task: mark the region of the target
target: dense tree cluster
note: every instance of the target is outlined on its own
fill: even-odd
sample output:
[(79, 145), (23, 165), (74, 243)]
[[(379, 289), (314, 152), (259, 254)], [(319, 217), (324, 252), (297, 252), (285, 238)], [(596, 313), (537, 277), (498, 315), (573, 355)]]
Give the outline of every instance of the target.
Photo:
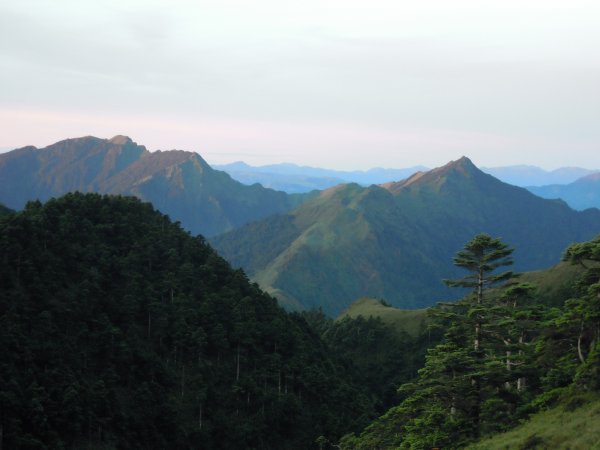
[[(461, 448), (480, 437), (511, 428), (530, 413), (554, 402), (562, 396), (600, 389), (600, 266), (600, 237), (590, 242), (573, 245), (567, 249), (564, 260), (584, 265), (585, 271), (576, 284), (577, 296), (566, 301), (561, 309), (537, 302), (535, 286), (519, 282), (510, 271), (498, 272), (503, 266), (512, 264), (511, 249), (499, 240), (486, 235), (477, 235), (453, 259), (456, 265), (467, 270), (468, 274), (464, 279), (447, 281), (450, 285), (471, 288), (472, 292), (459, 302), (440, 305), (433, 313), (446, 328), (443, 341), (428, 350), (425, 363), (416, 381), (402, 385), (399, 390), (402, 401), (369, 426), (360, 436), (347, 435), (340, 442), (341, 449), (382, 449), (391, 448), (426, 449), (434, 447)], [(501, 288), (490, 289), (497, 284), (503, 284)]]
[(426, 348), (441, 338), (440, 333), (423, 328), (413, 336), (402, 330), (399, 326), (384, 323), (381, 318), (372, 316), (351, 318), (347, 316), (341, 319), (333, 320), (324, 315), (321, 310), (311, 310), (302, 313), (311, 327), (319, 334), (329, 349), (330, 353), (337, 356), (346, 369), (346, 373), (355, 381), (372, 400), (374, 411), (365, 411), (365, 414), (382, 413), (398, 401), (397, 389), (399, 385), (413, 380), (424, 363)]
[(14, 211), (8, 208), (4, 205), (1, 202), (0, 204), (0, 217), (8, 215), (14, 212)]
[(46, 203), (30, 202), (22, 212), (0, 218), (0, 448), (29, 448), (232, 448), (283, 449), (316, 447), (315, 439), (322, 435), (331, 441), (365, 423), (357, 421), (372, 402), (347, 379), (343, 367), (328, 355), (327, 347), (300, 316), (287, 314), (240, 271), (235, 271), (199, 237), (193, 237), (150, 206), (133, 198), (70, 194)]
[[(512, 248), (488, 235), (477, 235), (454, 257), (455, 266), (466, 271), (466, 276), (446, 283), (470, 291), (460, 302), (440, 304), (431, 311), (434, 330), (410, 336), (373, 317), (333, 320), (317, 310), (301, 314), (287, 314), (273, 299), (217, 255), (201, 236), (193, 237), (148, 204), (133, 198), (75, 193), (43, 204), (31, 201), (23, 212), (0, 211), (0, 420), (0, 449), (143, 448), (301, 449), (338, 447), (343, 449), (430, 448), (461, 448), (482, 436), (510, 428), (527, 415), (564, 397), (600, 389), (600, 238), (568, 247), (563, 260), (581, 267), (580, 276), (565, 302), (542, 303), (538, 289), (505, 269), (512, 264)], [(358, 435), (354, 434), (388, 408), (392, 407)]]

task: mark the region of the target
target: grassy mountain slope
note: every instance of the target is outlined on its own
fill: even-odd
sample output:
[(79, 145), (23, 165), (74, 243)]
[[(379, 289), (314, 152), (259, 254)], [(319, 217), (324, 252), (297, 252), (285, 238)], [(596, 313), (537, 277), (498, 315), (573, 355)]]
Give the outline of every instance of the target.
[(567, 299), (571, 298), (574, 294), (574, 280), (583, 273), (583, 267), (562, 262), (545, 270), (525, 272), (519, 278), (519, 282), (528, 283), (537, 286), (536, 293), (536, 297), (540, 303), (550, 306), (562, 306)]
[(367, 319), (371, 317), (380, 319), (386, 325), (400, 332), (404, 332), (413, 337), (417, 337), (425, 329), (427, 322), (427, 310), (423, 309), (404, 310), (384, 305), (381, 301), (370, 298), (362, 298), (354, 302), (335, 319), (339, 322), (345, 318), (356, 318), (361, 316)]
[[(362, 298), (355, 301), (334, 320), (340, 321), (346, 318), (356, 318), (361, 316), (367, 319), (371, 317), (379, 319), (386, 325), (401, 332), (405, 332), (415, 338), (428, 324), (428, 309), (401, 309), (390, 306), (377, 299), (369, 298)], [(536, 286), (535, 296), (541, 304), (552, 306), (562, 306), (566, 300), (574, 296), (574, 280), (584, 271), (581, 266), (562, 262), (545, 270), (525, 272), (520, 275), (518, 279), (519, 283), (529, 283)]]
[(596, 395), (586, 399), (571, 399), (552, 409), (535, 414), (520, 426), (508, 432), (492, 436), (468, 447), (471, 450), (539, 449), (574, 450), (587, 450), (600, 449), (600, 398)]
[(257, 185), (247, 186), (232, 179), (226, 173), (213, 170), (197, 153), (181, 151), (164, 151), (150, 152), (127, 137), (117, 136), (109, 140), (92, 137), (65, 140), (41, 149), (26, 147), (0, 155), (0, 200), (10, 208), (21, 209), (28, 200), (38, 199), (44, 201), (52, 197), (75, 191), (133, 195), (153, 203), (155, 207), (179, 221), (194, 234), (199, 233), (211, 236), (275, 213), (289, 210), (301, 201), (299, 197), (295, 197)]
[(325, 312), (335, 316), (348, 306), (348, 299), (364, 297), (382, 298), (394, 305), (403, 308), (418, 308), (461, 295), (446, 288), (440, 280), (454, 277), (457, 273), (450, 264), (454, 253), (475, 234), (484, 232), (501, 238), (515, 248), (516, 270), (531, 270), (550, 266), (557, 263), (563, 250), (570, 242), (587, 240), (600, 231), (600, 211), (574, 212), (564, 202), (541, 199), (521, 188), (508, 185), (480, 171), (466, 157), (445, 166), (425, 173), (421, 172), (401, 182), (365, 188), (355, 184), (341, 185), (327, 190), (289, 213), (257, 222), (217, 237), (212, 241), (218, 250), (236, 266), (242, 266), (261, 286), (274, 293), (282, 293), (288, 304), (300, 304), (305, 307), (322, 307)]
[(444, 242), (453, 240), (458, 244), (455, 249), (460, 248), (460, 242), (465, 242), (472, 236), (480, 232), (500, 237), (516, 249), (514, 255), (517, 270), (531, 270), (550, 266), (557, 263), (564, 248), (572, 242), (586, 240), (596, 235), (600, 229), (600, 211), (593, 210), (580, 213), (571, 210), (564, 202), (541, 199), (524, 189), (501, 182), (477, 169), (466, 157), (453, 163), (401, 182), (387, 187), (396, 194), (400, 208), (411, 213), (429, 234)]
[(600, 173), (594, 173), (581, 178), (569, 184), (564, 185), (554, 184), (556, 185), (536, 186), (526, 188), (538, 196), (545, 198), (559, 198), (567, 202), (573, 208), (579, 210), (584, 210), (588, 208), (600, 208)]
[[(520, 425), (509, 431), (489, 436), (475, 443), (462, 448), (472, 450), (543, 450), (551, 449), (564, 450), (595, 450), (600, 449), (600, 399), (597, 393), (588, 393), (586, 399), (574, 398), (566, 400), (559, 405), (532, 415)], [(398, 420), (397, 411), (391, 409), (387, 413), (370, 425), (360, 438), (367, 444), (341, 445), (341, 449), (353, 449), (368, 450), (375, 448), (383, 450), (410, 447), (398, 447), (398, 435), (394, 436), (394, 430), (401, 426), (393, 424)], [(443, 448), (455, 448), (451, 446)]]
[[(476, 312), (454, 308), (448, 305), (433, 311), (447, 328), (440, 343), (428, 349), (425, 364), (417, 379), (399, 387), (400, 401), (367, 427), (359, 436), (347, 435), (338, 444), (344, 450), (453, 448), (494, 449), (577, 449), (600, 448), (600, 383), (600, 348), (598, 344), (598, 304), (600, 288), (600, 235), (591, 241), (571, 246), (564, 252), (566, 261), (550, 269), (523, 274), (500, 295), (501, 287), (488, 292), (476, 306)], [(523, 283), (538, 283), (538, 289), (522, 291)], [(461, 309), (470, 299), (466, 298), (453, 305)], [(481, 324), (481, 341), (473, 341)]]

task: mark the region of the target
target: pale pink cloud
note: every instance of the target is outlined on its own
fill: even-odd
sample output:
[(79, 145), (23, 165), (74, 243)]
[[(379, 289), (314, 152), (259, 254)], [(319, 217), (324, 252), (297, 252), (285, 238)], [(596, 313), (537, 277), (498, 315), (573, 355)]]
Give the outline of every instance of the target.
[[(281, 121), (206, 117), (197, 116), (101, 114), (35, 109), (18, 109), (0, 108), (0, 120), (4, 129), (0, 148), (15, 148), (27, 145), (42, 147), (66, 138), (90, 135), (107, 138), (117, 134), (127, 135), (150, 150), (180, 149), (199, 152), (209, 163), (218, 164), (241, 160), (256, 165), (284, 162), (344, 169), (363, 169), (373, 167), (406, 167), (420, 164), (433, 167), (464, 155), (471, 157), (477, 165), (490, 166), (522, 163), (544, 165), (554, 153), (559, 154), (563, 148), (560, 144), (521, 136), (487, 133), (475, 130), (408, 127), (385, 127), (351, 122), (331, 121)], [(514, 155), (511, 161), (506, 160), (506, 153)]]

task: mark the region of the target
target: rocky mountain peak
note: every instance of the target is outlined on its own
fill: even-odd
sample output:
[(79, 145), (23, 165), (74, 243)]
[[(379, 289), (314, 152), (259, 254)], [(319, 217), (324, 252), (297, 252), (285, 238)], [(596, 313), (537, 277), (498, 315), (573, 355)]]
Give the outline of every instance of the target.
[(117, 145), (124, 145), (133, 143), (132, 139), (127, 136), (121, 135), (116, 135), (109, 140), (110, 143)]

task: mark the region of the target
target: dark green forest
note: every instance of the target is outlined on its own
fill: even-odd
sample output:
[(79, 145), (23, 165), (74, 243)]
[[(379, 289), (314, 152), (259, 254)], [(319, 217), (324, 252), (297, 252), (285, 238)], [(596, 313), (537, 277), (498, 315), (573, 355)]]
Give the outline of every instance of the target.
[(480, 439), (512, 428), (535, 413), (562, 403), (575, 410), (600, 390), (600, 238), (567, 247), (563, 262), (574, 267), (556, 289), (543, 286), (545, 277), (558, 278), (556, 271), (529, 276), (512, 272), (514, 249), (502, 240), (483, 234), (476, 235), (448, 261), (449, 273), (463, 275), (443, 281), (468, 293), (459, 302), (437, 304), (422, 327), (410, 334), (374, 317), (330, 319), (320, 310), (288, 314), (275, 300), (214, 252), (201, 236), (194, 237), (151, 206), (135, 198), (74, 193), (44, 203), (30, 202), (22, 212), (4, 211), (0, 218), (0, 369), (0, 449), (332, 449), (397, 449), (462, 448)]
[(310, 310), (301, 314), (320, 336), (327, 346), (330, 353), (337, 356), (339, 361), (344, 365), (347, 374), (364, 392), (369, 394), (374, 402), (374, 411), (382, 413), (395, 404), (398, 399), (397, 387), (416, 378), (417, 372), (424, 364), (426, 349), (440, 340), (442, 334), (437, 330), (422, 329), (414, 336), (384, 323), (380, 318), (359, 316), (355, 318), (344, 317), (340, 320), (333, 320), (324, 315), (322, 310)]
[(4, 205), (1, 202), (0, 205), (0, 216), (3, 216), (8, 215), (14, 212), (14, 211), (8, 208)]
[(23, 211), (0, 219), (0, 347), (0, 447), (5, 449), (144, 448), (298, 449), (315, 447), (319, 435), (333, 442), (350, 430), (359, 430), (375, 417), (374, 399), (348, 376), (344, 364), (332, 356), (327, 346), (300, 315), (286, 313), (239, 270), (235, 271), (199, 237), (193, 237), (148, 204), (133, 198), (72, 194), (44, 203), (30, 202)]

